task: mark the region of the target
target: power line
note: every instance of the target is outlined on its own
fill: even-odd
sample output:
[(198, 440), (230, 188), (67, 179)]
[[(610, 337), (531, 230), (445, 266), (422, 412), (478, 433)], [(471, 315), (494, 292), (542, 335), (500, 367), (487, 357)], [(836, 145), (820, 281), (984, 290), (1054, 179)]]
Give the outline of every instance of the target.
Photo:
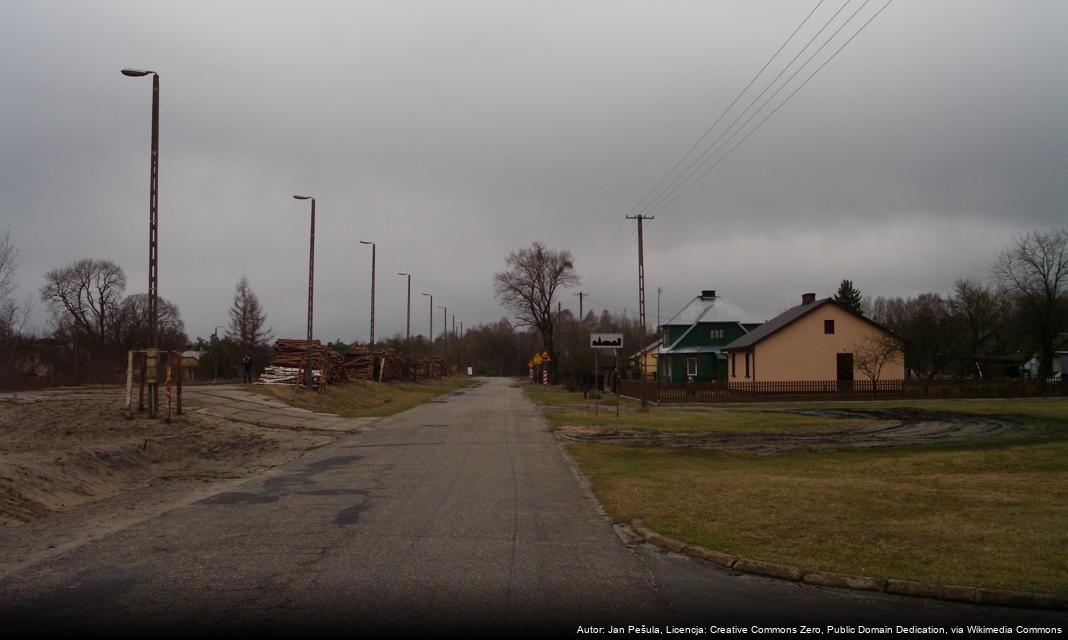
[[(816, 75), (828, 64), (877, 17), (894, 1), (888, 0), (866, 22), (822, 63), (784, 99), (754, 127), (714, 163), (708, 167), (694, 180), (674, 195), (655, 211), (658, 213), (664, 211), (680, 197), (702, 180), (717, 166), (759, 129)], [(762, 104), (746, 122), (719, 148), (721, 148), (743, 129), (746, 124), (768, 104), (781, 89), (786, 87), (796, 74), (808, 64), (841, 30), (862, 9), (871, 1), (865, 0), (864, 4), (847, 19), (839, 29), (791, 76), (769, 100)], [(713, 154), (702, 166), (715, 155)]]
[[(775, 84), (792, 65), (833, 22), (852, 0), (846, 0), (843, 4), (830, 16), (820, 28), (763, 89), (731, 122), (702, 153), (692, 160), (682, 172), (646, 207), (645, 211), (660, 211), (659, 207), (665, 199), (671, 197), (672, 192), (682, 185), (708, 162), (708, 155), (749, 111)], [(799, 70), (806, 65), (802, 64)]]

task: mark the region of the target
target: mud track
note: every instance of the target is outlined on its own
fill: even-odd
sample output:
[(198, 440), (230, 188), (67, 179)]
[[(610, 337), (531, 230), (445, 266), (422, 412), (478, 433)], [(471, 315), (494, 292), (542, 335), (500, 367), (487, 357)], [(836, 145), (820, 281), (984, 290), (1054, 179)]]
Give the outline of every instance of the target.
[(638, 429), (610, 429), (594, 427), (562, 427), (557, 432), (561, 439), (568, 442), (629, 444), (651, 446), (686, 447), (764, 455), (771, 455), (799, 451), (827, 451), (887, 448), (991, 438), (1006, 435), (1013, 429), (1012, 418), (1007, 416), (969, 414), (906, 408), (886, 409), (781, 410), (786, 413), (835, 419), (855, 419), (876, 420), (872, 424), (830, 432), (779, 432), (667, 431), (657, 431)]

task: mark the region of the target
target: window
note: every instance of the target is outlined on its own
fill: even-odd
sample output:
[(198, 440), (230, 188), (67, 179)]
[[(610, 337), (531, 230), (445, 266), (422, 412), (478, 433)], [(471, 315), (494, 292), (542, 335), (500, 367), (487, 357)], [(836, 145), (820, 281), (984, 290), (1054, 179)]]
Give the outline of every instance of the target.
[(824, 334), (834, 334), (835, 332), (834, 319), (824, 320)]
[(745, 358), (745, 377), (748, 378), (750, 377), (750, 353), (746, 351)]
[(736, 378), (736, 353), (731, 353), (731, 376)]
[(698, 361), (697, 358), (687, 358), (687, 376), (696, 376), (698, 367), (697, 365)]
[(710, 329), (710, 338), (715, 340), (719, 340), (723, 339), (724, 335), (724, 329)]

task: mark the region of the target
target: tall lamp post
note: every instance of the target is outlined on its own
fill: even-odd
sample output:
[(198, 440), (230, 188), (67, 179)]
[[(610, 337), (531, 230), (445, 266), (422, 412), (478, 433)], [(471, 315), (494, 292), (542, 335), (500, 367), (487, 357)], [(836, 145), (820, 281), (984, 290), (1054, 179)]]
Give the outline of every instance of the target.
[(443, 337), (443, 355), (447, 360), (448, 352), (448, 345), (447, 322), (447, 307), (442, 305), (438, 305), (437, 308), (443, 309), (443, 323), (442, 331)]
[(411, 289), (411, 273), (398, 273), (399, 276), (407, 276), (407, 301), (406, 324), (406, 350), (410, 353), (410, 333)]
[[(149, 278), (148, 305), (151, 349), (158, 350), (158, 180), (159, 103), (159, 74), (153, 71), (124, 68), (120, 72), (126, 77), (141, 77), (152, 74), (153, 81), (150, 168), (149, 239)], [(149, 416), (156, 417), (158, 410), (158, 385), (156, 372), (149, 376)]]
[(429, 339), (431, 354), (433, 351), (433, 311), (434, 307), (433, 302), (433, 294), (423, 292), (421, 295), (429, 297), (429, 314), (428, 312), (429, 320)]
[(214, 326), (213, 334), (215, 351), (215, 380), (217, 380), (220, 374), (220, 357), (221, 351), (218, 336), (218, 329), (224, 327), (220, 326)]
[[(311, 200), (311, 206), (309, 265), (307, 327), (307, 350), (305, 372), (305, 387), (311, 389), (314, 385), (312, 370), (313, 364), (313, 309), (314, 275), (315, 224), (316, 200), (313, 196), (295, 195), (292, 197), (298, 200)], [(325, 376), (325, 371), (320, 374)]]
[(376, 271), (376, 243), (369, 241), (360, 241), (361, 244), (372, 246), (372, 263), (371, 286), (370, 328), (370, 335), (369, 344), (373, 347), (375, 343), (375, 293)]

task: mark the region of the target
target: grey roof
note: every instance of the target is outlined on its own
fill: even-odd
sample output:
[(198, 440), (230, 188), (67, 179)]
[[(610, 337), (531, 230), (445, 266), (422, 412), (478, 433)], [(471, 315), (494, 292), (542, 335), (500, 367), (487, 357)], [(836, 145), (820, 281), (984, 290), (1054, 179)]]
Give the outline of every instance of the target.
[(761, 322), (734, 304), (720, 296), (706, 298), (701, 296), (696, 296), (687, 305), (668, 321), (661, 324), (661, 326), (676, 325), (689, 326), (701, 322), (754, 323)]

